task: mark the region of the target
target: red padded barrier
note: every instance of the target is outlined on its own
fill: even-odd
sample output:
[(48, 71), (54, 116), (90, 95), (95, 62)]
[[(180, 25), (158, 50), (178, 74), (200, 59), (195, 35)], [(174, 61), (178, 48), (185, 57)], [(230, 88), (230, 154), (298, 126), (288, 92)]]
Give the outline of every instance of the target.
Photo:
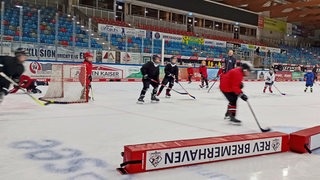
[(123, 162), (118, 169), (121, 173), (134, 173), (178, 167), (219, 161), (233, 159), (284, 152), (289, 151), (289, 136), (290, 135), (278, 132), (270, 132), (266, 133), (260, 133), (236, 135), (225, 136), (186, 140), (182, 140), (163, 142), (152, 143), (133, 145), (128, 145), (124, 147), (123, 158)]
[(311, 153), (311, 151), (320, 147), (320, 126), (314, 126), (316, 127), (309, 128), (295, 132), (290, 134), (290, 150), (296, 152), (300, 153), (304, 153), (308, 152)]

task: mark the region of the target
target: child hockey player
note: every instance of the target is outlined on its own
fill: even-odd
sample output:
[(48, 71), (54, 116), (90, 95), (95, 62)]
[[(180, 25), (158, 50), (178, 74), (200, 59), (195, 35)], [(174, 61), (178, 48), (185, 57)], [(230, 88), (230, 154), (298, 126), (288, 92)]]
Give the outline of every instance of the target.
[(199, 68), (199, 72), (201, 76), (201, 83), (200, 88), (203, 88), (204, 86), (204, 81), (206, 84), (206, 88), (210, 87), (208, 85), (208, 76), (207, 72), (206, 61), (202, 61), (200, 66)]
[(83, 64), (85, 65), (85, 69), (83, 68), (81, 68), (81, 71), (79, 75), (81, 85), (82, 85), (84, 89), (83, 88), (81, 99), (86, 99), (87, 102), (89, 99), (89, 92), (91, 87), (92, 75), (92, 66), (93, 56), (90, 52), (86, 52), (84, 55), (85, 60), (84, 58)]
[(226, 73), (221, 76), (220, 83), (220, 89), (226, 98), (229, 102), (225, 116), (225, 120), (230, 118), (230, 122), (236, 124), (240, 124), (241, 122), (240, 120), (236, 119), (237, 101), (239, 96), (242, 100), (247, 101), (248, 97), (242, 92), (242, 86), (243, 88), (242, 81), (244, 76), (248, 76), (249, 75), (251, 70), (252, 70), (252, 64), (248, 62), (243, 62), (240, 67), (233, 69)]
[(159, 76), (160, 72), (159, 69), (160, 57), (156, 55), (155, 54), (152, 58), (152, 61), (150, 61), (145, 64), (141, 67), (141, 72), (143, 76), (142, 83), (143, 81), (143, 88), (140, 94), (140, 96), (138, 100), (138, 103), (144, 103), (144, 99), (146, 92), (151, 84), (153, 86), (153, 90), (151, 94), (151, 101), (155, 101), (158, 102), (159, 100), (156, 96), (156, 95), (160, 80), (159, 81)]
[[(2, 72), (13, 80), (17, 83), (19, 83), (20, 76), (21, 76), (24, 71), (24, 67), (22, 63), (27, 60), (29, 54), (27, 50), (23, 48), (18, 48), (15, 52), (15, 57), (5, 56), (0, 56), (0, 72)], [(4, 77), (0, 76), (0, 104), (3, 100), (4, 96), (8, 94), (8, 89), (11, 83), (6, 79)]]
[(188, 74), (188, 79), (189, 83), (188, 81), (189, 85), (192, 81), (192, 77), (194, 76), (194, 70), (192, 66), (192, 64), (188, 64), (187, 72)]
[(172, 56), (170, 60), (171, 62), (166, 65), (164, 70), (165, 74), (165, 76), (163, 80), (162, 81), (161, 86), (157, 94), (157, 96), (159, 96), (166, 85), (169, 83), (169, 85), (167, 89), (166, 90), (166, 97), (170, 98), (171, 96), (170, 92), (173, 86), (174, 86), (174, 82), (178, 83), (178, 78), (179, 70), (177, 64), (176, 66), (177, 60), (178, 59), (174, 56)]
[(265, 83), (264, 90), (263, 88), (263, 93), (265, 93), (267, 88), (268, 86), (269, 88), (269, 92), (272, 93), (273, 93), (272, 88), (273, 85), (275, 80), (275, 76), (274, 71), (270, 69), (269, 72), (265, 73), (264, 77)]
[(42, 93), (37, 87), (37, 83), (36, 79), (32, 79), (31, 77), (25, 75), (21, 75), (20, 80), (18, 84), (19, 84), (19, 87), (13, 86), (15, 87), (11, 90), (10, 89), (10, 93), (16, 93), (19, 89), (20, 88), (18, 87), (26, 89), (29, 93)]
[(313, 85), (315, 78), (314, 74), (311, 70), (307, 70), (309, 71), (304, 75), (304, 79), (306, 82), (306, 87), (304, 91), (305, 92), (307, 92), (308, 87), (310, 87), (310, 92), (313, 92)]

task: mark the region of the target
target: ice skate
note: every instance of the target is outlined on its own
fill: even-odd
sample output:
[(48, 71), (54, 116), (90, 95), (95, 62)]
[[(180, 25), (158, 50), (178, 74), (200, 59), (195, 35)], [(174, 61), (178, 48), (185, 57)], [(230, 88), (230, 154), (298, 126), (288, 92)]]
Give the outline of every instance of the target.
[(144, 96), (142, 94), (138, 99), (137, 103), (139, 104), (143, 104), (145, 101), (144, 100)]
[(152, 95), (151, 98), (151, 102), (159, 102), (161, 100), (159, 99), (154, 95)]
[(230, 123), (234, 125), (241, 125), (241, 121), (235, 118), (234, 116), (230, 116)]

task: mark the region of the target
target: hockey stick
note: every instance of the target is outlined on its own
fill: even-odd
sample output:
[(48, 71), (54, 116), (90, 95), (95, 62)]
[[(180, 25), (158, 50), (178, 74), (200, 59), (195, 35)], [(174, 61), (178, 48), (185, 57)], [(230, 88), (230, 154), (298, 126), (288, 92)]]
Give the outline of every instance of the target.
[(96, 101), (94, 99), (94, 94), (92, 86), (90, 86), (91, 93), (91, 97), (92, 101)]
[(273, 85), (278, 92), (282, 95), (286, 95), (287, 94), (282, 92), (276, 87), (278, 86)]
[(272, 130), (269, 128), (264, 129), (261, 127), (259, 122), (255, 114), (251, 105), (248, 101), (246, 101), (252, 114), (253, 115), (256, 122), (258, 126), (262, 132), (268, 132)]
[(218, 76), (208, 90), (208, 94), (210, 91), (218, 80), (219, 80), (219, 78)]
[(43, 103), (43, 102), (39, 100), (35, 97), (31, 95), (28, 91), (22, 88), (15, 82), (9, 77), (5, 74), (2, 72), (0, 72), (0, 75), (8, 81), (19, 88), (21, 90), (27, 95), (34, 100), (34, 101), (43, 106), (49, 105), (51, 103), (49, 102)]
[(195, 96), (194, 96), (189, 93), (188, 92), (179, 82), (177, 82), (181, 87), (191, 98), (196, 99)]
[[(168, 86), (161, 84), (161, 86), (163, 86), (179, 94), (184, 95), (188, 95), (188, 93), (180, 92), (172, 88), (169, 88)], [(153, 79), (149, 78), (147, 78), (156, 83), (160, 83), (159, 82)]]

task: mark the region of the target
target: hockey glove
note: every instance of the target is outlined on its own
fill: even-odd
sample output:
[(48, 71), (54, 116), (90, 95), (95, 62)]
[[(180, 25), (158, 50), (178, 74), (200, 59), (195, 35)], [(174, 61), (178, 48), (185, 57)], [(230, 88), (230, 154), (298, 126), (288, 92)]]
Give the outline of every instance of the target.
[(248, 99), (247, 95), (244, 94), (242, 93), (239, 95), (242, 100), (247, 101)]
[(272, 79), (268, 78), (265, 80), (269, 81)]
[(272, 86), (274, 83), (274, 81), (272, 81), (271, 84)]
[(143, 75), (143, 79), (148, 79), (148, 74), (144, 74), (146, 75)]
[(89, 74), (88, 78), (91, 83), (92, 81), (92, 76), (90, 75)]
[(242, 82), (240, 85), (240, 89), (243, 89), (244, 85)]

